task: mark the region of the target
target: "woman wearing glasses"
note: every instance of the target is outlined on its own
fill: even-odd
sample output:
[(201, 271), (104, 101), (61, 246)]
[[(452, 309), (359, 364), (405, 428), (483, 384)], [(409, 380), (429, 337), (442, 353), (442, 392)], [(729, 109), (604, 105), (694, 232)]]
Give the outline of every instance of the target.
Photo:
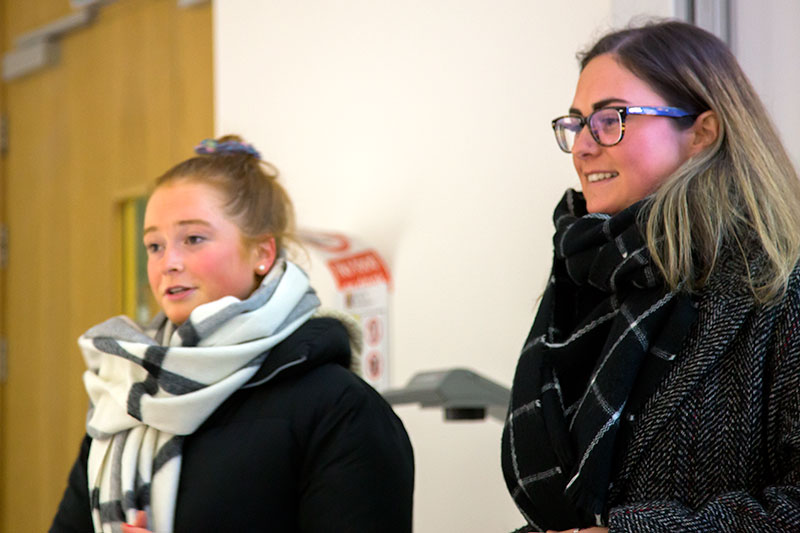
[(713, 35), (685, 23), (665, 22), (610, 33), (581, 56), (581, 73), (569, 113), (552, 121), (559, 148), (571, 155), (583, 192), (568, 191), (555, 210), (554, 260), (551, 277), (518, 363), (502, 447), (503, 470), (510, 492), (529, 525), (519, 531), (639, 532), (644, 531), (721, 531), (756, 532), (800, 530), (800, 273), (800, 181), (760, 100), (727, 47)]

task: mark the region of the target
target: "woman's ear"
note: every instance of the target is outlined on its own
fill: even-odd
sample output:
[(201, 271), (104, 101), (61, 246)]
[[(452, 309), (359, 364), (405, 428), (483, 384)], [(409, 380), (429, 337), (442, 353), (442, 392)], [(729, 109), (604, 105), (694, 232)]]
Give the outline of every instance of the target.
[(262, 276), (268, 272), (275, 261), (277, 252), (276, 247), (275, 237), (269, 236), (262, 238), (255, 243), (254, 253), (255, 253), (255, 273)]
[(699, 114), (690, 130), (690, 139), (689, 148), (690, 156), (694, 156), (713, 145), (716, 141), (719, 135), (719, 121), (715, 111), (709, 110)]

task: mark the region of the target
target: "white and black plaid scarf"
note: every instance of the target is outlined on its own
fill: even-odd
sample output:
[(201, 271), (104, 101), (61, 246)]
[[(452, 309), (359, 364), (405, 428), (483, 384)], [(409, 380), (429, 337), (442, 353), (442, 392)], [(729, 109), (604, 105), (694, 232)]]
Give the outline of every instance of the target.
[(507, 485), (520, 511), (531, 525), (542, 530), (605, 525), (607, 515), (606, 500), (615, 453), (624, 443), (626, 431), (620, 431), (620, 425), (631, 421), (670, 366), (696, 316), (696, 308), (687, 293), (668, 291), (653, 264), (637, 223), (641, 202), (615, 215), (587, 214), (583, 195), (569, 189), (555, 210), (554, 260), (551, 277), (518, 363), (503, 438), (503, 469)]
[(253, 376), (272, 348), (311, 317), (319, 303), (306, 275), (299, 267), (280, 258), (251, 297), (243, 301), (231, 296), (196, 307), (184, 324), (176, 328), (161, 314), (144, 330), (125, 317), (115, 317), (89, 330), (78, 340), (88, 367), (84, 380), (91, 404), (87, 422), (87, 433), (93, 438), (88, 463), (88, 480), (95, 531), (119, 531), (122, 522), (132, 521), (137, 508), (148, 511), (148, 529), (160, 532), (172, 531), (181, 462), (182, 439), (196, 430), (219, 405)]

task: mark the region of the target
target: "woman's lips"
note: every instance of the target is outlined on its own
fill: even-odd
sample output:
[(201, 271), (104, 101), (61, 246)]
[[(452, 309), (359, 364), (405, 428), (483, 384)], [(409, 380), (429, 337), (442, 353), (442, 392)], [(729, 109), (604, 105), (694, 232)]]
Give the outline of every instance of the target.
[(616, 172), (591, 172), (586, 174), (587, 181), (591, 183), (597, 182), (616, 177), (619, 174)]
[(165, 297), (170, 300), (179, 300), (183, 299), (187, 297), (195, 291), (195, 288), (191, 287), (179, 286), (174, 286), (168, 288), (164, 293)]

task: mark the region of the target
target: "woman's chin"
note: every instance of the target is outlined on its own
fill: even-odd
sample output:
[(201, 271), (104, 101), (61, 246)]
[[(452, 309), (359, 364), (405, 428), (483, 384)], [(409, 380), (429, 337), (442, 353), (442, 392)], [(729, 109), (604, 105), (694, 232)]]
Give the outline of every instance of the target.
[(179, 309), (171, 308), (169, 309), (163, 309), (164, 313), (170, 321), (177, 326), (179, 326), (188, 320), (191, 310)]

